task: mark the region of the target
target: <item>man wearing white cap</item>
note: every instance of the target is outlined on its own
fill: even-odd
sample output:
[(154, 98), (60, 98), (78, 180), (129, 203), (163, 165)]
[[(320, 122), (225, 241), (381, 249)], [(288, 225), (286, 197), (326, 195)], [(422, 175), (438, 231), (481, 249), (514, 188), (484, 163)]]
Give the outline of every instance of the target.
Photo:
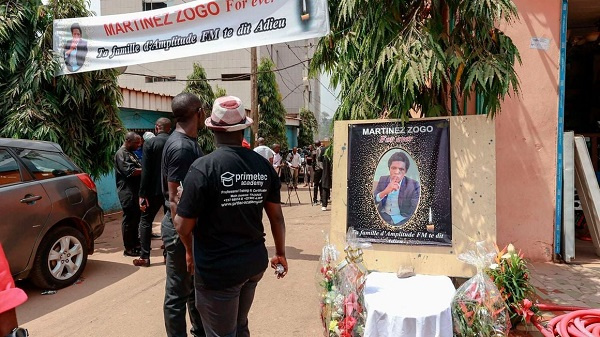
[(183, 190), (175, 219), (175, 225), (186, 248), (189, 270), (195, 272), (196, 304), (201, 315), (207, 337), (229, 336), (248, 337), (249, 333), (247, 316), (252, 304), (256, 287), (268, 265), (268, 260), (262, 216), (264, 208), (270, 221), (271, 230), (275, 243), (275, 254), (270, 260), (271, 267), (275, 269), (278, 278), (285, 277), (288, 269), (285, 253), (285, 225), (280, 203), (280, 182), (273, 166), (256, 152), (242, 147), (243, 130), (252, 124), (252, 120), (246, 116), (245, 110), (238, 97), (228, 96), (216, 99), (211, 116), (205, 120), (206, 126), (214, 132), (218, 150), (195, 161), (192, 165), (183, 183)]

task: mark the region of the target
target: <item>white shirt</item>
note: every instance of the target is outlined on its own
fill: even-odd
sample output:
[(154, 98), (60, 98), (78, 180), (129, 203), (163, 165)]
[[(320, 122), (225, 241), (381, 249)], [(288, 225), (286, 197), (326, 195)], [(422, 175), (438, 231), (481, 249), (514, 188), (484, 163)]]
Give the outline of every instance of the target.
[(290, 153), (291, 159), (290, 167), (291, 165), (293, 168), (297, 168), (300, 166), (300, 162), (301, 158), (299, 153)]
[(278, 173), (279, 171), (279, 167), (281, 164), (282, 157), (281, 157), (280, 153), (274, 153), (273, 160), (273, 166)]
[(269, 160), (274, 157), (274, 151), (273, 151), (268, 147), (264, 145), (261, 145), (254, 148), (255, 153), (256, 152), (266, 159)]

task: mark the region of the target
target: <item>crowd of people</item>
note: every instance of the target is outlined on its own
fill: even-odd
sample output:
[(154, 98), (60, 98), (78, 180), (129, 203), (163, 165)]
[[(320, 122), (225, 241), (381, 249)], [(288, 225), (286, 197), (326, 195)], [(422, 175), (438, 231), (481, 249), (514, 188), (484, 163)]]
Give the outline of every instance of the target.
[[(257, 285), (270, 265), (278, 278), (284, 278), (288, 271), (285, 243), (285, 222), (281, 206), (281, 187), (283, 182), (290, 188), (297, 189), (300, 168), (304, 170), (304, 186), (314, 187), (314, 204), (320, 195), (323, 210), (327, 209), (331, 185), (331, 164), (320, 141), (304, 149), (294, 148), (283, 158), (280, 144), (267, 147), (263, 138), (257, 139), (258, 145), (253, 151), (244, 142), (244, 129), (253, 124), (238, 97), (227, 96), (216, 99), (209, 116), (205, 119), (205, 107), (197, 96), (190, 93), (182, 93), (173, 98), (172, 107), (174, 126), (169, 118), (159, 118), (155, 124), (155, 133), (147, 132), (142, 136), (132, 131), (126, 133), (124, 142), (114, 156), (117, 193), (123, 212), (121, 224), (124, 256), (136, 257), (131, 263), (142, 268), (150, 266), (152, 223), (161, 208), (164, 214), (161, 224), (162, 249), (166, 272), (165, 291), (163, 310), (166, 335), (170, 337), (187, 336), (186, 314), (191, 324), (190, 333), (194, 336), (224, 337), (229, 336), (249, 336), (248, 317)], [(0, 294), (9, 300), (0, 303), (0, 335), (27, 336), (27, 331), (18, 327), (14, 308), (27, 299), (23, 291), (15, 287), (0, 245)], [(205, 126), (213, 132), (218, 148), (205, 156), (197, 143), (198, 130)], [(269, 259), (264, 237), (263, 209), (267, 215), (275, 245), (275, 254)], [(256, 190), (261, 191), (258, 200)]]
[(294, 146), (284, 159), (281, 153), (281, 148), (280, 144), (273, 144), (271, 148), (265, 145), (265, 139), (261, 137), (257, 140), (258, 146), (253, 150), (269, 161), (275, 169), (282, 182), (288, 184), (289, 187), (297, 191), (300, 171), (303, 170), (304, 187), (313, 188), (312, 202), (317, 206), (320, 202), (323, 211), (327, 210), (328, 203), (330, 202), (330, 193), (332, 185), (332, 168), (330, 158), (325, 155), (326, 149), (319, 140), (301, 150)]
[[(186, 311), (189, 316), (192, 336), (249, 336), (247, 316), (253, 302), (255, 289), (270, 264), (279, 279), (289, 272), (285, 249), (285, 223), (281, 206), (279, 169), (283, 161), (278, 153), (263, 145), (268, 151), (260, 152), (261, 140), (256, 152), (251, 150), (244, 144), (243, 131), (254, 122), (246, 114), (242, 103), (237, 97), (227, 96), (216, 99), (209, 116), (204, 116), (207, 109), (195, 94), (181, 93), (172, 100), (173, 117), (176, 121), (174, 128), (168, 118), (157, 119), (154, 134), (145, 133), (143, 138), (135, 132), (128, 132), (122, 145), (115, 155), (115, 172), (118, 196), (123, 210), (122, 229), (124, 256), (134, 256), (133, 264), (142, 267), (150, 266), (150, 250), (152, 235), (152, 222), (161, 207), (165, 213), (161, 223), (161, 234), (166, 276), (163, 312), (167, 336), (187, 336)], [(213, 152), (205, 156), (197, 144), (198, 130), (206, 125), (213, 132), (218, 148)], [(275, 244), (275, 255), (268, 259), (264, 236), (263, 209), (267, 214)], [(262, 191), (258, 201), (255, 190)], [(134, 152), (142, 148), (140, 157)], [(236, 199), (232, 198), (232, 191), (236, 191)]]

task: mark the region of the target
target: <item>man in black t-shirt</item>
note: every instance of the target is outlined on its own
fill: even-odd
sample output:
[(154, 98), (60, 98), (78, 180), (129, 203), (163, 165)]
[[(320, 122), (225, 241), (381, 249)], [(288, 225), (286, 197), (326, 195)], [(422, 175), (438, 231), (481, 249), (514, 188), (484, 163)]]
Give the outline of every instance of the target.
[(175, 220), (176, 228), (186, 247), (189, 271), (195, 270), (196, 304), (201, 315), (207, 336), (231, 336), (244, 337), (249, 336), (247, 316), (253, 301), (256, 286), (267, 268), (268, 258), (262, 221), (263, 209), (267, 212), (276, 248), (275, 256), (271, 258), (270, 264), (280, 279), (286, 275), (288, 269), (285, 254), (285, 225), (280, 203), (280, 182), (273, 166), (257, 153), (240, 146), (245, 128), (252, 124), (252, 120), (246, 117), (245, 110), (237, 97), (227, 96), (216, 99), (212, 113), (205, 123), (214, 133), (218, 149), (194, 162), (184, 181), (182, 194)]
[(178, 212), (177, 201), (178, 203), (177, 189), (185, 177), (191, 165), (195, 160), (203, 155), (197, 142), (198, 129), (203, 128), (203, 119), (202, 104), (198, 97), (190, 93), (182, 93), (173, 98), (172, 105), (173, 114), (177, 121), (176, 128), (166, 141), (163, 149), (161, 170), (162, 182), (162, 190), (167, 210), (161, 224), (161, 232), (166, 252), (166, 280), (164, 306), (164, 317), (167, 336), (172, 337), (187, 336), (185, 315), (187, 306), (192, 326), (191, 332), (193, 336), (205, 336), (200, 316), (195, 305), (193, 277), (187, 270), (185, 246), (177, 233), (173, 224), (173, 219)]

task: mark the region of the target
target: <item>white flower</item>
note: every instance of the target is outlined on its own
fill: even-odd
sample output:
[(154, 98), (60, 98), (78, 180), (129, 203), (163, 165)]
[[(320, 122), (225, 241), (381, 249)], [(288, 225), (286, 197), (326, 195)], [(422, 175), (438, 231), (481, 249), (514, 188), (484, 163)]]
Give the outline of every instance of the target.
[(494, 270), (498, 268), (498, 264), (495, 263), (490, 265), (490, 269)]
[(514, 247), (512, 243), (507, 246), (507, 252), (511, 254), (511, 255), (515, 253), (516, 253), (515, 247)]

